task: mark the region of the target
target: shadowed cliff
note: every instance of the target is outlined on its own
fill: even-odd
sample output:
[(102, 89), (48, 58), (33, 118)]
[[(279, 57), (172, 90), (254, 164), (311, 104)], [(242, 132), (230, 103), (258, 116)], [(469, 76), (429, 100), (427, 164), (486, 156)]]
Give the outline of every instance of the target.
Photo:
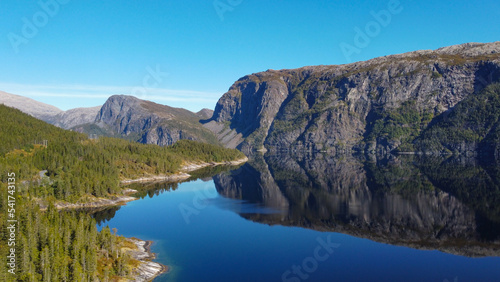
[(261, 223), (303, 227), (317, 230), (344, 233), (380, 242), (422, 249), (435, 249), (464, 256), (500, 256), (500, 211), (496, 207), (500, 194), (499, 186), (500, 178), (499, 173), (473, 159), (422, 158), (411, 156), (393, 157), (381, 160), (368, 160), (363, 158), (347, 157), (338, 158), (321, 154), (288, 156), (268, 154), (264, 157), (259, 155), (238, 170), (214, 176), (217, 192), (226, 197), (263, 205), (277, 212), (269, 214), (240, 214), (245, 218)]

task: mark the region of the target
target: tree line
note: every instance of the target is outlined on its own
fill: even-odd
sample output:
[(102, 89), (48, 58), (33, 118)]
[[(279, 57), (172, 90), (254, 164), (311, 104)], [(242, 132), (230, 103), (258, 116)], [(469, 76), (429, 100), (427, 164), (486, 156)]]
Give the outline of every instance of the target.
[[(107, 197), (121, 192), (120, 180), (127, 178), (134, 178), (155, 174), (170, 174), (178, 171), (184, 161), (197, 161), (216, 162), (234, 160), (244, 156), (241, 152), (191, 141), (182, 141), (170, 147), (143, 144), (112, 138), (88, 139), (86, 135), (61, 129), (34, 118), (15, 109), (0, 105), (0, 208), (0, 256), (6, 258), (9, 251), (7, 230), (7, 185), (9, 173), (16, 173), (17, 189), (16, 216), (19, 222), (16, 245), (17, 267), (15, 276), (7, 272), (6, 262), (0, 268), (0, 281), (94, 281), (98, 279), (102, 281), (127, 276), (136, 262), (120, 250), (129, 243), (107, 227), (98, 232), (95, 220), (88, 213), (73, 211), (57, 211), (53, 206), (54, 201), (78, 202), (88, 196)], [(48, 203), (48, 210), (40, 211), (40, 202)], [(37, 145), (37, 141), (48, 140), (48, 146)], [(39, 177), (40, 171), (46, 171), (45, 176)]]

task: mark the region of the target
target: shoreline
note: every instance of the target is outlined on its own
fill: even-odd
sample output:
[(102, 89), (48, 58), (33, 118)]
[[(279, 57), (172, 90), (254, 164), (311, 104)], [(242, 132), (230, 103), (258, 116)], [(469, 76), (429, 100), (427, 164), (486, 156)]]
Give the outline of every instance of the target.
[(121, 184), (142, 183), (160, 181), (178, 181), (187, 179), (192, 176), (188, 172), (194, 171), (203, 168), (211, 166), (215, 167), (221, 165), (238, 165), (247, 162), (249, 158), (245, 157), (244, 158), (232, 161), (218, 162), (209, 162), (191, 163), (187, 163), (182, 166), (178, 172), (171, 175), (158, 175), (147, 177), (143, 177), (136, 179), (125, 179), (120, 181), (120, 185)]
[[(141, 240), (137, 238), (132, 237), (125, 239), (135, 244), (137, 249), (127, 251), (132, 257), (141, 263), (136, 267), (132, 276), (132, 281), (152, 281), (157, 277), (170, 271), (170, 267), (151, 260), (156, 259), (156, 254), (151, 251), (151, 247), (154, 242)], [(137, 179), (128, 179), (120, 181), (120, 184), (124, 184), (160, 181), (178, 181), (188, 179), (191, 175), (186, 173), (210, 166), (227, 165), (238, 165), (247, 162), (249, 158), (245, 157), (234, 161), (218, 162), (185, 163), (177, 173), (170, 175), (160, 175), (149, 177), (145, 177)], [(72, 209), (99, 208), (123, 205), (131, 201), (139, 200), (139, 198), (128, 196), (137, 192), (137, 190), (125, 188), (122, 191), (123, 195), (115, 196), (111, 199), (101, 198), (94, 198), (93, 201), (82, 203), (76, 203), (60, 202), (53, 204), (58, 210), (67, 209)], [(44, 206), (40, 203), (40, 210), (46, 210), (48, 206)]]
[[(156, 258), (156, 254), (151, 251), (151, 248), (155, 241), (147, 240), (145, 246), (144, 244), (144, 248), (145, 248), (147, 253), (151, 256), (151, 260), (157, 259)], [(165, 273), (169, 273), (171, 268), (169, 266), (158, 263), (162, 268), (160, 272), (159, 272), (157, 276), (158, 276)]]
[(134, 281), (151, 281), (162, 274), (169, 273), (170, 267), (157, 262), (153, 262), (152, 260), (156, 259), (156, 254), (151, 251), (151, 247), (154, 242), (149, 240), (145, 241), (134, 237), (125, 239), (130, 242), (136, 245), (136, 250), (128, 250), (128, 252), (132, 258), (140, 262), (139, 266), (134, 269), (135, 274), (131, 274)]
[(248, 161), (248, 157), (245, 156), (244, 158), (232, 161), (218, 162), (214, 162), (206, 163), (208, 162), (194, 163), (188, 163), (181, 167), (180, 171), (187, 172), (195, 171), (196, 170), (207, 167), (211, 166), (213, 167), (221, 165), (230, 165), (232, 166), (239, 165)]
[[(122, 191), (123, 195), (116, 195), (111, 198), (99, 198), (93, 197), (91, 201), (83, 203), (79, 203), (59, 202), (54, 203), (55, 208), (59, 210), (70, 209), (93, 209), (123, 205), (129, 202), (134, 201), (139, 199), (128, 195), (136, 193), (138, 191), (131, 189), (125, 189)], [(47, 205), (39, 203), (41, 212), (47, 210)]]
[[(191, 175), (186, 173), (210, 166), (227, 165), (238, 165), (247, 162), (249, 158), (244, 158), (232, 161), (220, 162), (213, 162), (187, 163), (182, 166), (178, 172), (171, 175), (159, 175), (148, 177), (144, 177), (136, 179), (129, 179), (121, 180), (119, 184), (143, 183), (161, 181), (173, 181), (175, 182), (188, 179)], [(69, 209), (90, 209), (108, 207), (123, 205), (129, 202), (140, 199), (128, 195), (136, 193), (138, 191), (128, 188), (122, 190), (123, 195), (115, 195), (111, 198), (103, 198), (89, 197), (91, 201), (83, 203), (55, 202), (54, 205), (58, 210)], [(47, 209), (47, 205), (39, 203), (40, 207), (42, 211)]]

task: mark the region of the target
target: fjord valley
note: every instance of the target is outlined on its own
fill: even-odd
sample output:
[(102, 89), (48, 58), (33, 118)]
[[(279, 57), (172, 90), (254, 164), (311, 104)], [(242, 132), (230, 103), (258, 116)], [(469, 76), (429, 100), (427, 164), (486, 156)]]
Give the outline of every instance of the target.
[[(9, 274), (6, 267), (2, 267), (2, 281), (88, 281), (113, 279), (137, 276), (136, 270), (141, 263), (123, 250), (136, 247), (131, 242), (112, 233), (108, 227), (98, 232), (95, 221), (84, 211), (57, 211), (55, 207), (63, 207), (72, 204), (76, 206), (85, 206), (102, 200), (118, 198), (124, 193), (119, 181), (159, 175), (174, 175), (181, 170), (182, 165), (189, 163), (199, 164), (230, 161), (245, 158), (241, 152), (212, 145), (183, 140), (170, 147), (143, 144), (111, 138), (88, 139), (86, 135), (61, 129), (25, 114), (15, 109), (0, 105), (0, 139), (2, 145), (0, 151), (1, 191), (7, 191), (7, 186), (15, 185), (10, 199), (15, 198), (15, 202), (10, 201), (7, 206), (7, 193), (1, 193), (1, 206), (2, 242), (0, 251), (4, 258), (13, 247), (17, 261), (14, 275)], [(7, 244), (7, 219), (16, 218), (19, 222), (16, 245)], [(15, 184), (10, 182), (15, 177)]]
[[(215, 176), (200, 175), (201, 179), (180, 183), (135, 184), (131, 188), (144, 191), (141, 200), (128, 205), (99, 212), (94, 215), (104, 225), (116, 227), (125, 237), (140, 233), (142, 237), (155, 238), (154, 250), (160, 254), (156, 261), (171, 266), (170, 273), (158, 277), (155, 281), (293, 281), (308, 275), (310, 281), (330, 281), (334, 279), (342, 281), (428, 281), (458, 277), (465, 281), (496, 281), (500, 274), (500, 270), (495, 267), (500, 261), (500, 223), (496, 206), (500, 196), (498, 162), (485, 162), (462, 156), (434, 156), (390, 155), (380, 158), (375, 156), (297, 152), (270, 152), (251, 155), (248, 162), (230, 171), (216, 172)], [(131, 219), (149, 218), (158, 223), (155, 227), (145, 223), (130, 223)]]
[(500, 75), (500, 42), (489, 43), (470, 43), (446, 47), (435, 50), (425, 50), (381, 57), (367, 61), (341, 65), (309, 66), (297, 69), (270, 70), (245, 76), (236, 81), (219, 100), (213, 111), (206, 109), (196, 113), (155, 103), (124, 95), (113, 95), (100, 107), (75, 109), (63, 112), (51, 106), (32, 101), (26, 102), (26, 98), (4, 93), (0, 101), (53, 124), (83, 133), (117, 137), (148, 144), (171, 145), (182, 138), (249, 151), (264, 149), (268, 150), (345, 151), (370, 152), (396, 152), (457, 153), (498, 154), (497, 110)]
[[(1, 281), (100, 281), (126, 279), (148, 280), (156, 276), (142, 277), (149, 264), (168, 265), (170, 273), (156, 277), (156, 281), (248, 280), (255, 281), (300, 281), (306, 275), (313, 281), (326, 281), (335, 277), (347, 281), (433, 280), (459, 276), (465, 280), (497, 280), (500, 251), (499, 171), (500, 143), (500, 42), (465, 44), (388, 56), (344, 65), (308, 66), (296, 69), (269, 70), (244, 76), (235, 82), (218, 101), (214, 110), (204, 109), (196, 113), (125, 95), (111, 95), (102, 106), (63, 110), (21, 96), (0, 92), (0, 107), (0, 173), (2, 189), (8, 191), (10, 174), (16, 176), (16, 217), (20, 221), (15, 251), (17, 265), (15, 278), (2, 268)], [(132, 254), (143, 247), (136, 244), (134, 237), (155, 242), (151, 250), (159, 254), (155, 261), (141, 260)], [(1, 229), (6, 230), (9, 213), (8, 194), (1, 193), (0, 213)], [(4, 258), (10, 252), (7, 233), (2, 233), (0, 253)], [(319, 244), (325, 254), (322, 261), (308, 259)], [(124, 206), (118, 204), (138, 199)]]

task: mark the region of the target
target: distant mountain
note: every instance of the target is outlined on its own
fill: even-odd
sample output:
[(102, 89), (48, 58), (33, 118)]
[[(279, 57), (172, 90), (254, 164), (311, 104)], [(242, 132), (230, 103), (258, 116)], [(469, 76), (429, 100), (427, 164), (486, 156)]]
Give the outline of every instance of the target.
[[(470, 101), (465, 103), (474, 107), (467, 116), (490, 119), (463, 123), (455, 128), (467, 130), (466, 134), (434, 141), (429, 144), (417, 138), (430, 126), (441, 120), (468, 97), (478, 94), (488, 86), (500, 81), (500, 42), (490, 43), (470, 43), (442, 48), (381, 57), (366, 61), (343, 65), (321, 66), (310, 66), (297, 69), (273, 70), (248, 75), (240, 79), (219, 99), (212, 118), (204, 126), (217, 134), (219, 140), (228, 147), (235, 147), (245, 150), (265, 149), (272, 150), (348, 151), (390, 152), (395, 150), (408, 151), (433, 151), (437, 152), (462, 151), (478, 149), (485, 136), (496, 136), (500, 134), (489, 134), (490, 129), (499, 133), (495, 120), (496, 114), (490, 115), (486, 112), (496, 107), (484, 107), (487, 103)], [(490, 145), (488, 151), (497, 150)], [(495, 96), (483, 94), (484, 98)]]
[(83, 124), (92, 123), (95, 121), (97, 115), (101, 108), (101, 105), (96, 107), (82, 108), (78, 108), (72, 109), (62, 112), (47, 120), (50, 123), (62, 128), (66, 129), (70, 129)]
[(194, 140), (214, 144), (220, 144), (214, 134), (203, 126), (199, 121), (211, 118), (213, 111), (209, 109), (203, 109), (196, 113), (180, 108), (175, 108), (139, 99), (132, 96), (120, 95), (111, 96), (103, 106), (87, 108), (79, 108), (63, 111), (53, 106), (36, 101), (26, 97), (0, 92), (0, 103), (13, 107), (44, 121), (62, 128), (92, 135), (113, 137), (117, 137), (148, 144), (171, 145), (182, 139)]
[(7, 106), (15, 108), (34, 117), (45, 121), (63, 112), (62, 110), (58, 108), (51, 105), (40, 102), (29, 98), (0, 91), (0, 104), (4, 104)]
[(16, 108), (34, 117), (49, 123), (65, 129), (69, 129), (82, 124), (89, 123), (94, 121), (101, 107), (81, 108), (77, 108), (66, 111), (64, 111), (54, 106), (37, 101), (27, 97), (12, 94), (0, 91), (0, 104), (4, 104), (11, 107)]
[(143, 143), (170, 145), (181, 139), (195, 140), (243, 150), (310, 151), (323, 151), (340, 152), (357, 151), (385, 153), (396, 151), (433, 153), (472, 152), (500, 155), (500, 98), (500, 86), (494, 86), (500, 82), (500, 42), (490, 43), (470, 43), (431, 50), (418, 51), (376, 58), (372, 60), (343, 65), (321, 66), (311, 66), (289, 70), (270, 70), (245, 76), (234, 83), (228, 91), (219, 100), (214, 111), (204, 109), (196, 113), (143, 100), (131, 96), (117, 95), (110, 97), (102, 107), (75, 109), (65, 112), (51, 106), (26, 98), (1, 92), (0, 101), (53, 124), (85, 133), (125, 138)]
[(201, 119), (207, 119), (211, 118), (214, 112), (214, 111), (210, 109), (204, 108), (196, 113), (197, 116)]
[(218, 144), (217, 139), (213, 133), (201, 125), (200, 119), (207, 116), (208, 111), (202, 111), (196, 114), (181, 108), (175, 108), (139, 99), (132, 96), (120, 95), (114, 95), (109, 98), (100, 110), (95, 120), (94, 124), (104, 131), (113, 133), (127, 139), (149, 144), (166, 145), (172, 145), (177, 141), (183, 139), (194, 140), (214, 144)]

